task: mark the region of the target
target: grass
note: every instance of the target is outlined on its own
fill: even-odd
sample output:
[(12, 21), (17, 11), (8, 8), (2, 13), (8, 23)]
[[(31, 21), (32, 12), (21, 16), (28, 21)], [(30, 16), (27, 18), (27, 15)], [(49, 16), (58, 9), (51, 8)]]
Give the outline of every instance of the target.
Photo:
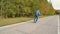
[(12, 24), (24, 22), (32, 19), (33, 18), (22, 17), (19, 17), (15, 18), (9, 18), (3, 19), (5, 18), (0, 18), (0, 26), (3, 26)]
[[(3, 18), (0, 17), (0, 27), (3, 26), (9, 25), (17, 23), (19, 23), (31, 20), (32, 18), (33, 20), (33, 17), (29, 18), (31, 17), (23, 17), (11, 18), (5, 18), (7, 19)], [(39, 16), (39, 18), (42, 18), (47, 16)]]

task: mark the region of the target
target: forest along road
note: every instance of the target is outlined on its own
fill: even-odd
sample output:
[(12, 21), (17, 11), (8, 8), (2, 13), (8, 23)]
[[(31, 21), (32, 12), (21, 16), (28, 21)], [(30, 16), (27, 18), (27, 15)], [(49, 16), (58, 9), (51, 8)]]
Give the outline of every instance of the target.
[(7, 26), (0, 27), (0, 34), (58, 34), (58, 24), (59, 16), (57, 15), (53, 15), (55, 16), (50, 16), (42, 18), (39, 18), (36, 24), (35, 22), (34, 24), (33, 20), (28, 21), (26, 22), (15, 24)]

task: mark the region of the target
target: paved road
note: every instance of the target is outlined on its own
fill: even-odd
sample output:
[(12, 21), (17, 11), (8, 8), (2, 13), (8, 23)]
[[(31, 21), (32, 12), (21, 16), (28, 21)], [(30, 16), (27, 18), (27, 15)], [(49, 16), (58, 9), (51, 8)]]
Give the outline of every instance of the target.
[(57, 15), (53, 15), (55, 16), (49, 16), (44, 18), (40, 18), (37, 23), (33, 23), (33, 20), (21, 23), (10, 25), (2, 27), (0, 27), (0, 34), (58, 34), (58, 21), (59, 17), (58, 19), (59, 16)]
[(59, 21), (58, 25), (59, 26), (58, 29), (59, 27), (58, 31), (59, 29), (59, 34), (60, 34), (60, 14), (59, 17)]

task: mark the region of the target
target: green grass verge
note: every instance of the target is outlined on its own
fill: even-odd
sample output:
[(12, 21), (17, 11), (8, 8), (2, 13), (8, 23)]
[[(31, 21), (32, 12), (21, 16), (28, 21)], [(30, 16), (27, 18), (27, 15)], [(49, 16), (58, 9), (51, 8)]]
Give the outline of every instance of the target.
[(22, 17), (19, 17), (15, 18), (9, 18), (3, 19), (5, 18), (0, 18), (0, 26), (3, 26), (12, 24), (24, 22), (32, 19), (33, 18)]
[[(7, 19), (3, 18), (0, 17), (0, 27), (3, 26), (9, 25), (17, 23), (19, 23), (31, 20), (34, 18), (32, 17), (23, 17), (11, 18), (5, 18)], [(47, 16), (39, 16), (39, 18), (42, 18)]]

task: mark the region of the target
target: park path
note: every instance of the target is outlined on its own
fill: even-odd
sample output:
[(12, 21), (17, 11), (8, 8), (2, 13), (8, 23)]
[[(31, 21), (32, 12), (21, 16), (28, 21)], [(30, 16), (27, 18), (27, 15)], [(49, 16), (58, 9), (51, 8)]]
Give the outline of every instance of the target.
[(0, 34), (58, 34), (58, 28), (59, 16), (57, 15), (53, 15), (55, 16), (50, 16), (42, 18), (39, 18), (36, 24), (35, 22), (34, 24), (33, 20), (32, 20), (25, 22), (20, 23), (11, 25), (0, 27)]

